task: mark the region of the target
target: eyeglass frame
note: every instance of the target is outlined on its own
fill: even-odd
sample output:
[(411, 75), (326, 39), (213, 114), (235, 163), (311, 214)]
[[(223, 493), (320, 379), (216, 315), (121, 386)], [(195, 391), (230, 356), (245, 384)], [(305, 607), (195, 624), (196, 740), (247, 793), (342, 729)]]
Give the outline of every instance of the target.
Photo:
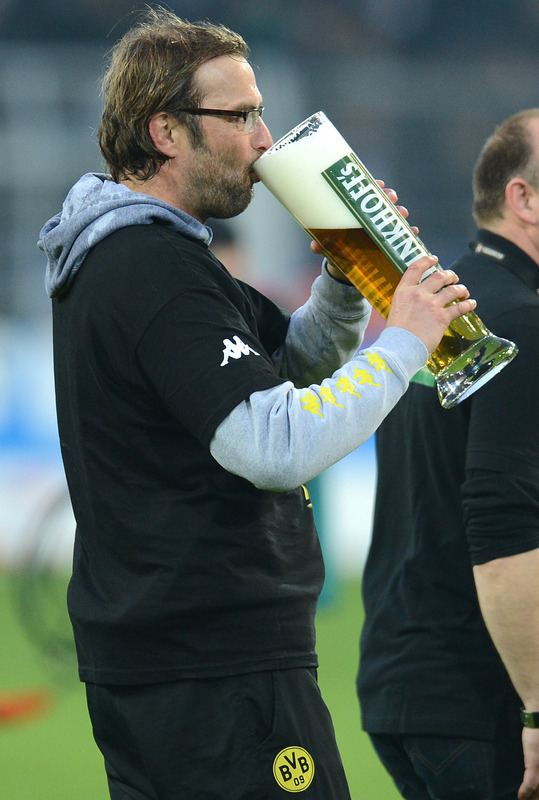
[(254, 130), (259, 119), (261, 119), (265, 108), (263, 105), (256, 108), (248, 110), (233, 110), (211, 109), (204, 108), (192, 109), (179, 109), (177, 111), (194, 115), (201, 115), (221, 117), (233, 117), (242, 118), (246, 126), (249, 115), (256, 114), (253, 121), (252, 130)]

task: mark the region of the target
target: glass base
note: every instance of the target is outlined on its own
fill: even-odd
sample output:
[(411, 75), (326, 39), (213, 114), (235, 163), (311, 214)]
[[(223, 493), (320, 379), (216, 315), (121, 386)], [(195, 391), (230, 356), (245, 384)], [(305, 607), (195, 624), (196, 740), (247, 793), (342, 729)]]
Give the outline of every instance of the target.
[(443, 408), (448, 409), (464, 400), (493, 377), (511, 361), (518, 352), (517, 346), (510, 341), (491, 334), (479, 340), (470, 348), (458, 357), (436, 376), (436, 381), (439, 399)]

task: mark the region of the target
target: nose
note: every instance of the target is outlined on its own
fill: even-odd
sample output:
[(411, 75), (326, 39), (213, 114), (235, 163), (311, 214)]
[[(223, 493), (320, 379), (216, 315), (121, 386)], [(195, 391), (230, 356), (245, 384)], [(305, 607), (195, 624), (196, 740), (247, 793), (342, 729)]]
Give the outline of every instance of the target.
[(259, 151), (264, 152), (272, 146), (273, 140), (268, 128), (262, 118), (259, 118), (253, 134), (252, 143), (253, 148)]

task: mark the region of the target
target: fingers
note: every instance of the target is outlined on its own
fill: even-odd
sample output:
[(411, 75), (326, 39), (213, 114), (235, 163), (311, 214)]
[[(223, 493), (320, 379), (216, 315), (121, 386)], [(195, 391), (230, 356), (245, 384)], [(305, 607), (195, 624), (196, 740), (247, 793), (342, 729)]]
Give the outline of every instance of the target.
[(439, 259), (433, 255), (428, 255), (420, 258), (413, 262), (407, 269), (400, 280), (400, 285), (407, 286), (411, 286), (416, 285), (421, 282), (422, 277), (428, 277), (424, 274), (435, 270)]
[(469, 297), (469, 293), (466, 287), (458, 283), (458, 277), (454, 271), (450, 269), (442, 270), (438, 265), (438, 260), (436, 256), (430, 255), (416, 260), (409, 267), (401, 280), (404, 285), (413, 285), (418, 283), (422, 284), (428, 282), (428, 287), (433, 293), (437, 293), (452, 285), (456, 286), (455, 290), (451, 292), (453, 300), (460, 296), (464, 299)]
[(444, 306), (449, 312), (450, 321), (475, 309), (477, 304), (475, 300), (471, 298), (469, 291), (465, 285), (458, 282), (459, 280), (458, 276), (452, 269), (442, 270), (433, 269), (429, 275), (429, 270), (422, 275), (421, 282), (427, 283), (432, 291), (436, 294), (440, 296), (443, 301)]
[(379, 179), (376, 179), (376, 182), (380, 188), (381, 188), (391, 201), (391, 202), (396, 203), (398, 197), (396, 192), (393, 188), (385, 187), (385, 182)]
[[(409, 216), (409, 212), (407, 208), (401, 205), (397, 205), (398, 196), (395, 190), (389, 187), (385, 187), (385, 183), (381, 180), (376, 180), (376, 182), (379, 186), (384, 192), (390, 201), (395, 204), (397, 209), (404, 218), (406, 218)], [(417, 235), (418, 231), (418, 228), (414, 227), (412, 229)]]
[(423, 258), (411, 265), (422, 271), (419, 283), (425, 286), (429, 291), (438, 296), (448, 314), (448, 323), (460, 316), (473, 310), (477, 304), (475, 300), (470, 298), (469, 291), (465, 285), (459, 283), (458, 275), (451, 269), (442, 270), (437, 267), (437, 259), (433, 256), (427, 270), (423, 270)]
[(475, 310), (477, 303), (475, 299), (470, 298), (451, 303), (447, 308), (449, 312), (449, 317), (451, 322), (461, 316)]
[(387, 197), (393, 204), (397, 204), (398, 196), (394, 189), (387, 187), (389, 188), (383, 188), (383, 190)]
[(387, 326), (401, 327), (413, 333), (422, 340), (430, 353), (437, 347), (448, 326), (460, 316), (473, 310), (476, 305), (475, 300), (471, 299), (467, 288), (461, 283), (453, 270), (443, 270), (439, 268), (436, 256), (425, 256), (412, 263), (401, 278), (394, 294), (390, 311), (387, 320)]
[(421, 278), (420, 283), (425, 285), (435, 294), (442, 292), (448, 297), (447, 302), (460, 298), (465, 299), (469, 297), (469, 290), (462, 284), (458, 283), (458, 277), (451, 269), (446, 270), (437, 270)]

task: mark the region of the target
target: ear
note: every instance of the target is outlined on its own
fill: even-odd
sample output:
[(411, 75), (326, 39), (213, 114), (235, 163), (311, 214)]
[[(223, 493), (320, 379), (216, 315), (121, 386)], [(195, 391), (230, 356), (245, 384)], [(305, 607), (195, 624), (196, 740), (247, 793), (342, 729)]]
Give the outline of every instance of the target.
[(534, 191), (527, 181), (520, 177), (516, 177), (509, 181), (505, 190), (506, 203), (513, 214), (517, 216), (522, 222), (533, 225), (536, 225), (539, 218), (539, 198), (537, 192)]
[(156, 148), (166, 156), (171, 158), (177, 155), (176, 136), (178, 121), (166, 112), (158, 112), (151, 117), (148, 128), (153, 143)]

